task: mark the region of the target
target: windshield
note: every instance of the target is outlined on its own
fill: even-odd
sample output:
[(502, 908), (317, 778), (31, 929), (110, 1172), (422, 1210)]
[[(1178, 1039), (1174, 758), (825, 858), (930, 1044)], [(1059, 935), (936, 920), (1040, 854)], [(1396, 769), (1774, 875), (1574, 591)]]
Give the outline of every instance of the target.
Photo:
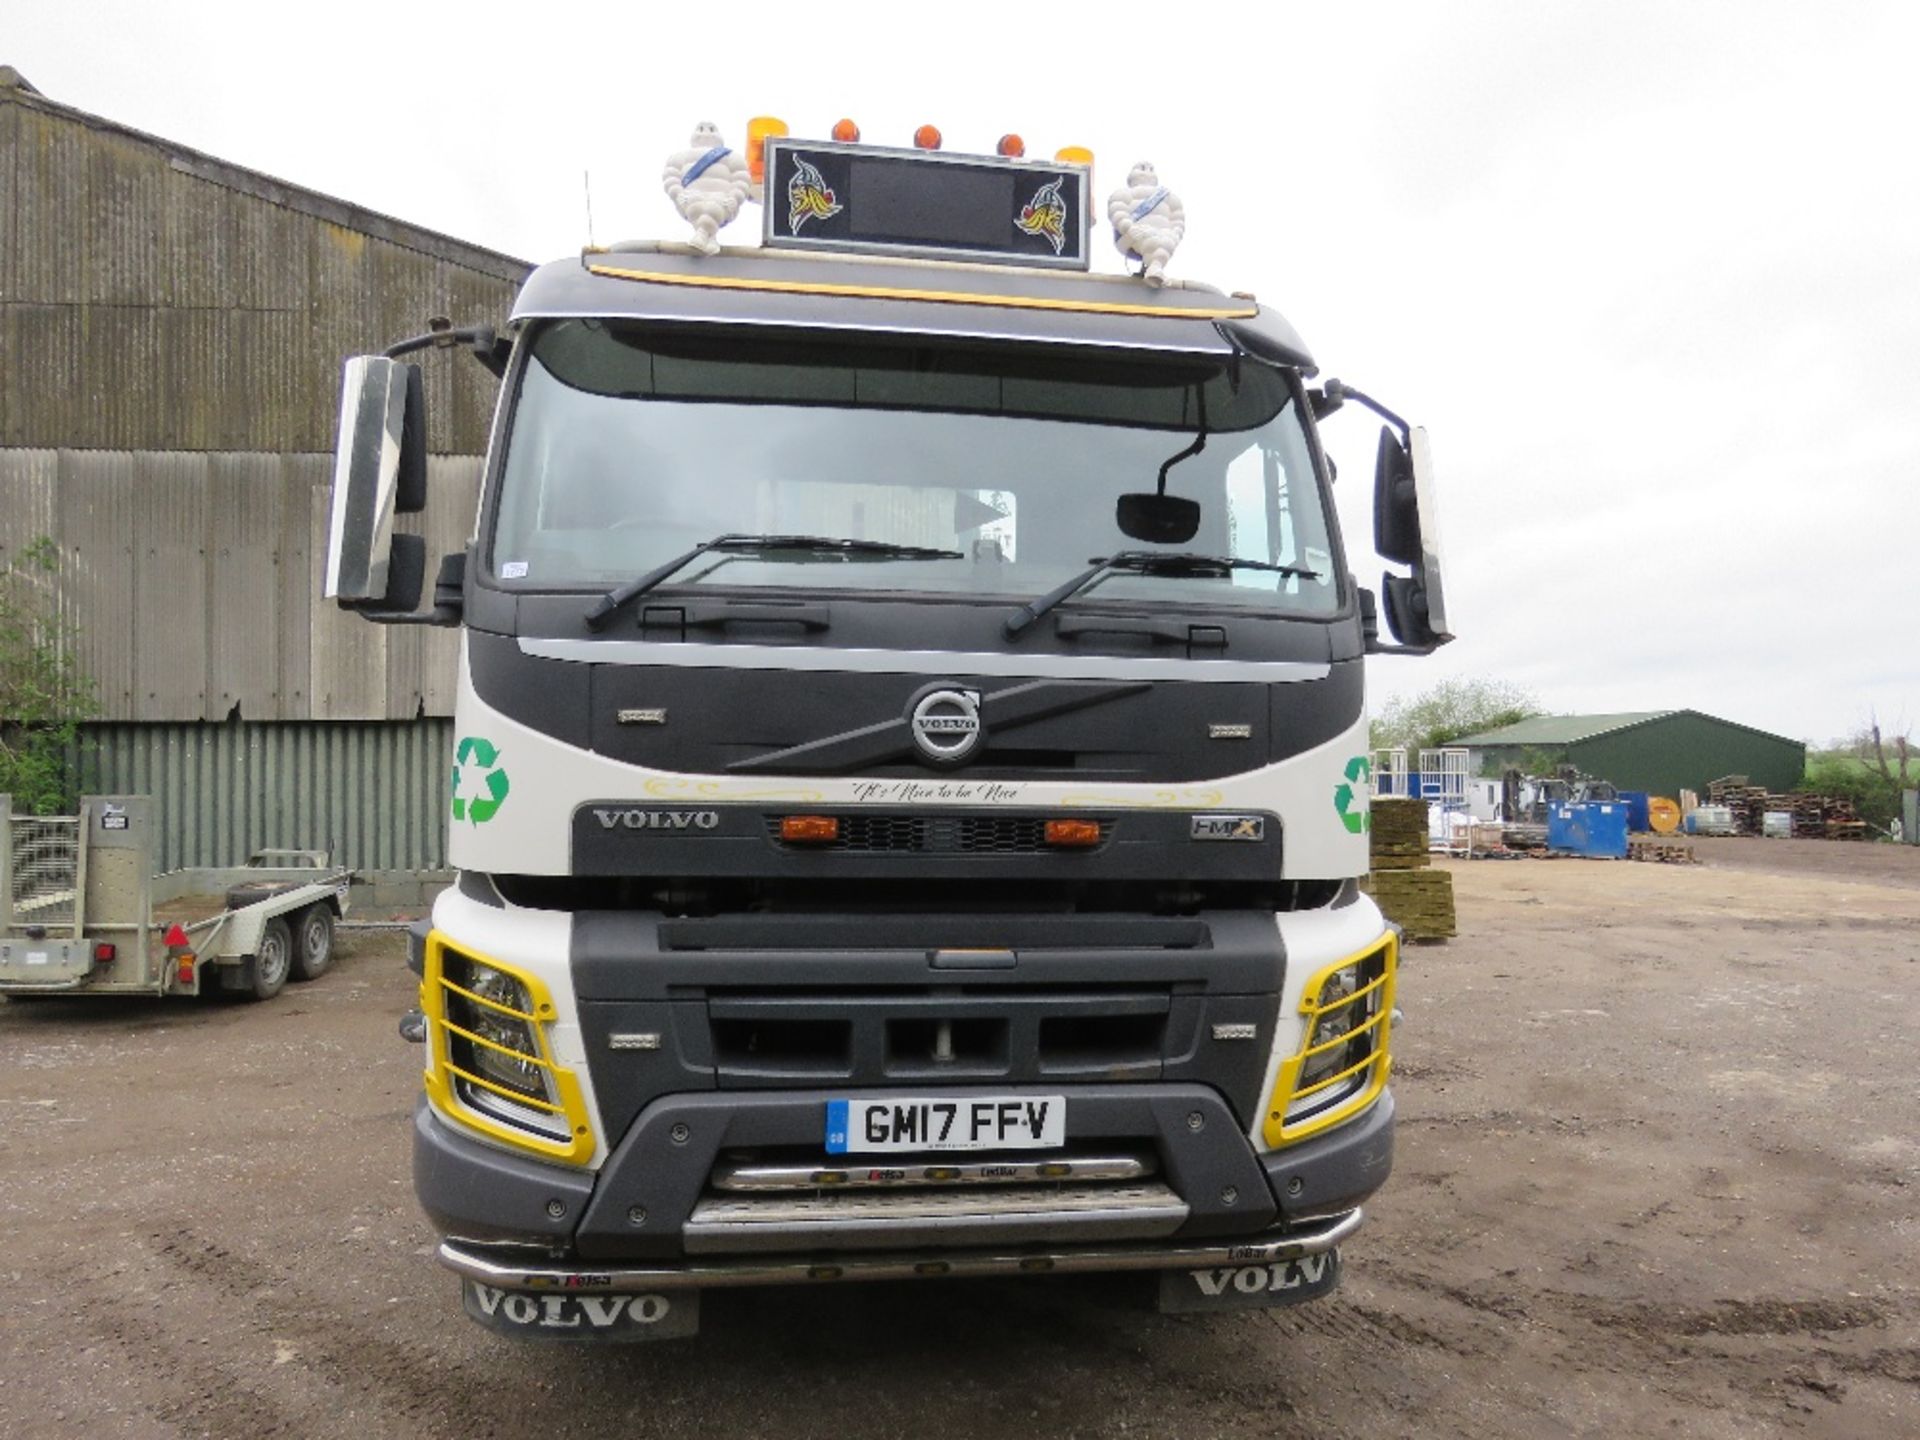
[[(503, 473), (489, 572), (513, 588), (614, 587), (722, 534), (785, 534), (867, 540), (961, 552), (958, 558), (905, 560), (786, 551), (704, 554), (669, 583), (954, 593), (1021, 600), (1048, 591), (1098, 558), (1123, 550), (1195, 551), (1298, 567), (1317, 578), (1252, 569), (1223, 574), (1110, 573), (1076, 596), (1237, 605), (1296, 615), (1331, 615), (1338, 607), (1337, 573), (1320, 493), (1291, 388), (1280, 370), (1228, 357), (971, 347), (914, 337), (806, 338), (748, 332), (686, 334), (599, 320), (557, 320), (538, 334), (524, 369)], [(1115, 525), (1117, 496), (1153, 488), (1162, 463), (1192, 443), (1205, 413), (1206, 447), (1169, 471), (1167, 493), (1201, 502), (1200, 531), (1181, 546), (1145, 547)]]

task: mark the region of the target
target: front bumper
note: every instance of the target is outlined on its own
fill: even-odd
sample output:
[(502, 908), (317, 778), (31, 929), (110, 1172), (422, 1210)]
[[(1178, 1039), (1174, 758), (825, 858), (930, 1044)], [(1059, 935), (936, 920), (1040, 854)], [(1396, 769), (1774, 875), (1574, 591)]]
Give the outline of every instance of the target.
[[(805, 1280), (823, 1266), (860, 1278), (916, 1273), (935, 1256), (948, 1273), (998, 1273), (1032, 1259), (1038, 1269), (1073, 1268), (1060, 1262), (1085, 1256), (1088, 1268), (1157, 1268), (1188, 1263), (1188, 1256), (1308, 1242), (1343, 1223), (1391, 1173), (1394, 1106), (1390, 1091), (1359, 1117), (1319, 1137), (1267, 1154), (1257, 1153), (1217, 1094), (1197, 1085), (1070, 1086), (1069, 1141), (1131, 1141), (1157, 1154), (1164, 1195), (1157, 1210), (1130, 1230), (1124, 1216), (1020, 1213), (1010, 1192), (998, 1215), (992, 1192), (976, 1190), (971, 1224), (833, 1225), (741, 1241), (702, 1223), (699, 1213), (713, 1167), (725, 1150), (819, 1145), (825, 1092), (703, 1093), (663, 1097), (644, 1111), (597, 1174), (520, 1157), (454, 1131), (421, 1102), (414, 1130), (414, 1176), (420, 1203), (450, 1244), (442, 1255), (509, 1267), (530, 1251), (601, 1270), (703, 1277), (786, 1275)], [(714, 1278), (713, 1284), (779, 1283), (773, 1280)]]
[(505, 1291), (616, 1294), (644, 1294), (658, 1291), (873, 1280), (1166, 1270), (1205, 1267), (1266, 1265), (1328, 1253), (1359, 1229), (1364, 1217), (1358, 1208), (1278, 1234), (1262, 1234), (1235, 1241), (955, 1251), (947, 1250), (835, 1256), (829, 1260), (808, 1257), (704, 1259), (639, 1266), (583, 1267), (518, 1261), (461, 1241), (444, 1241), (436, 1251), (439, 1262), (466, 1279)]

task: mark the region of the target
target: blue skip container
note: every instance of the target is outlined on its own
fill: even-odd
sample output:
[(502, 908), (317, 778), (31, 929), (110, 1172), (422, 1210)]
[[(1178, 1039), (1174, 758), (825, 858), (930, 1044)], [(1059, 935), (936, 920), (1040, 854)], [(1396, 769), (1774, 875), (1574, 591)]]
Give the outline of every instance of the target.
[(1620, 802), (1589, 803), (1554, 805), (1548, 813), (1548, 848), (1555, 852), (1590, 858), (1625, 859), (1628, 853), (1628, 806)]

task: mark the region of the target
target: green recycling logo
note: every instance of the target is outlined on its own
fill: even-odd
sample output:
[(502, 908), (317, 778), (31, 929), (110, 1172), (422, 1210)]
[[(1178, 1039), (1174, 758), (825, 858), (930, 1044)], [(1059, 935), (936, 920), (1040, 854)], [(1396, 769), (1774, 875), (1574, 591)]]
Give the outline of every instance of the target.
[[(466, 736), (459, 743), (452, 772), (452, 790), (451, 813), (454, 821), (467, 821), (476, 826), (491, 819), (499, 810), (509, 792), (509, 780), (506, 771), (499, 766), (499, 753), (494, 744), (482, 737)], [(461, 794), (462, 774), (468, 767), (486, 793), (469, 797)]]
[[(1370, 827), (1370, 813), (1363, 791), (1355, 788), (1369, 785), (1371, 773), (1371, 762), (1368, 756), (1354, 756), (1348, 763), (1344, 771), (1345, 781), (1337, 786), (1334, 793), (1334, 802), (1345, 828), (1351, 833), (1358, 834), (1366, 832)], [(1360, 802), (1356, 809), (1356, 799)]]

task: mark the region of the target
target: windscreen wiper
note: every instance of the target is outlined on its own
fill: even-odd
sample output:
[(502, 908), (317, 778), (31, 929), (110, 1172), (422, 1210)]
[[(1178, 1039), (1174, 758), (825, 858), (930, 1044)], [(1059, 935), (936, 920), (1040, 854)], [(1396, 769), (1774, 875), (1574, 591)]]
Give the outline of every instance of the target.
[(785, 550), (831, 559), (856, 558), (918, 560), (965, 559), (963, 552), (864, 539), (772, 534), (768, 535), (726, 534), (703, 543), (627, 583), (607, 592), (584, 613), (588, 628), (600, 630), (613, 614), (637, 597), (657, 587), (703, 555), (714, 552), (751, 554)]
[(1321, 573), (1292, 565), (1248, 559), (1179, 552), (1128, 551), (1090, 561), (1090, 568), (1045, 595), (1027, 603), (1008, 617), (1003, 626), (1008, 639), (1019, 636), (1049, 611), (1104, 576), (1113, 573), (1164, 574), (1224, 577), (1240, 569), (1267, 571), (1290, 577), (1318, 581)]

